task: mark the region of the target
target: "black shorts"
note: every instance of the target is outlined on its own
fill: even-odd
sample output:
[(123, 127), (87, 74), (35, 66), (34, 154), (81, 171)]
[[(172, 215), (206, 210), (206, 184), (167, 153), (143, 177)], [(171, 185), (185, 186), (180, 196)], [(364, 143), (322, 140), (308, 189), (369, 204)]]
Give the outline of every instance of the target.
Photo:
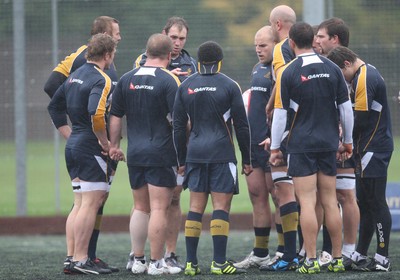
[(269, 159), (270, 155), (268, 151), (265, 151), (264, 146), (261, 146), (256, 144), (252, 144), (251, 147), (251, 159), (252, 167), (255, 168), (262, 168), (263, 171), (267, 173), (267, 172), (270, 173), (271, 172), (271, 168), (269, 163)]
[(214, 192), (239, 194), (238, 183), (237, 169), (236, 164), (232, 163), (186, 163), (185, 172), (185, 176), (183, 184), (184, 189), (189, 188), (190, 191), (207, 193)]
[(316, 173), (320, 171), (328, 176), (336, 176), (336, 154), (335, 150), (330, 152), (317, 152), (299, 153), (295, 153), (289, 154), (288, 159), (288, 174), (293, 177), (302, 177), (311, 175)]
[(173, 167), (159, 167), (153, 166), (149, 167), (137, 166), (128, 166), (129, 179), (131, 188), (134, 189), (138, 189), (146, 184), (150, 184), (155, 186), (164, 187), (169, 187), (171, 188), (176, 186), (176, 176)]
[(355, 155), (356, 159), (356, 173), (360, 175), (363, 178), (371, 178), (386, 177), (388, 168), (392, 154), (392, 152), (363, 152), (365, 153)]
[(96, 155), (90, 154), (75, 150), (76, 149), (65, 148), (65, 157), (67, 169), (71, 179), (78, 178), (83, 181), (90, 182), (109, 182), (110, 175), (112, 170), (110, 165), (107, 156), (101, 155)]

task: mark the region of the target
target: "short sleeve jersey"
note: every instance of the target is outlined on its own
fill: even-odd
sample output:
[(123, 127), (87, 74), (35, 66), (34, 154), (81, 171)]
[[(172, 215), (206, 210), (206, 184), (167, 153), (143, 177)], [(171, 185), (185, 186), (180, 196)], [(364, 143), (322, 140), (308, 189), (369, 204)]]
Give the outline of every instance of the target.
[(320, 152), (331, 151), (336, 151), (339, 143), (338, 121), (337, 105), (341, 104), (349, 100), (348, 89), (341, 70), (333, 63), (326, 58), (313, 53), (310, 53), (299, 56), (286, 66), (277, 77), (276, 90), (275, 108), (281, 108), (287, 110), (288, 114), (289, 132), (287, 146), (288, 153)]
[(272, 69), (273, 80), (276, 80), (276, 74), (278, 69), (284, 66), (291, 61), (296, 57), (289, 45), (289, 41), (288, 38), (286, 38), (274, 46), (273, 54)]
[[(57, 65), (53, 71), (56, 71), (62, 74), (66, 77), (67, 77), (77, 69), (87, 62), (85, 57), (87, 50), (87, 45), (83, 45), (75, 52), (69, 55), (62, 61)], [(114, 63), (112, 63), (109, 69), (105, 69), (104, 72), (110, 77), (112, 82), (112, 85), (114, 88), (118, 81), (118, 77)]]
[[(178, 152), (179, 164), (182, 165), (187, 162), (194, 163), (224, 163), (231, 162), (236, 163), (235, 151), (233, 139), (230, 128), (232, 120), (236, 136), (242, 156), (243, 163), (250, 164), (250, 138), (248, 122), (239, 85), (233, 80), (222, 73), (218, 73), (210, 75), (203, 75), (196, 73), (186, 79), (179, 88), (174, 105), (174, 142)], [(186, 124), (190, 120), (191, 128), (188, 142), (186, 142)]]
[(272, 81), (271, 72), (271, 64), (265, 64), (259, 63), (254, 66), (252, 73), (252, 76), (249, 100), (248, 105), (248, 119), (250, 127), (251, 135), (251, 144), (258, 144), (264, 140), (268, 137), (270, 133), (269, 128), (267, 124), (267, 118), (265, 109), (269, 99), (271, 95)]
[(87, 153), (96, 154), (100, 154), (102, 150), (94, 133), (94, 131), (106, 130), (106, 102), (111, 90), (111, 80), (97, 65), (90, 63), (85, 63), (84, 65), (72, 73), (56, 92), (49, 105), (49, 111), (54, 124), (57, 128), (67, 124), (65, 112), (67, 113), (72, 125), (72, 132), (67, 142), (66, 147)]
[(113, 102), (111, 108), (110, 114), (119, 117), (126, 116), (127, 124), (128, 147), (127, 152), (127, 164), (131, 166), (161, 166), (168, 167), (177, 165), (177, 156), (173, 145), (172, 134), (172, 127), (171, 123), (173, 106), (176, 92), (180, 83), (178, 79), (170, 72), (164, 68), (154, 67), (142, 66), (124, 74), (119, 81), (113, 94)]
[(382, 152), (393, 151), (393, 138), (392, 133), (390, 112), (387, 100), (386, 86), (383, 78), (375, 67), (369, 64), (361, 66), (356, 73), (351, 85), (352, 89), (352, 100), (354, 104), (355, 116), (355, 126), (357, 126), (357, 112), (369, 112), (368, 123), (363, 125), (364, 130), (360, 131), (358, 135), (353, 135), (355, 148), (356, 152), (360, 153), (365, 152)]

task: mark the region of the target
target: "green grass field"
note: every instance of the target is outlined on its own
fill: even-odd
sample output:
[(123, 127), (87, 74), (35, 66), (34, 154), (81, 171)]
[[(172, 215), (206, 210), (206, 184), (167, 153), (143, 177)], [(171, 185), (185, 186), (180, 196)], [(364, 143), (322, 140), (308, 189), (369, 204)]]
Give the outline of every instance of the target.
[[(28, 216), (42, 216), (55, 215), (59, 214), (63, 215), (67, 214), (70, 209), (72, 203), (72, 199), (70, 181), (66, 171), (63, 152), (65, 143), (61, 141), (60, 148), (60, 211), (58, 212), (56, 206), (55, 171), (54, 151), (53, 142), (29, 142), (27, 146), (27, 159), (26, 163), (27, 171), (27, 183), (26, 187), (27, 195), (27, 206)], [(2, 178), (2, 182), (0, 186), (1, 193), (0, 200), (0, 216), (16, 216), (16, 175), (15, 146), (13, 142), (0, 142), (0, 178)], [(130, 211), (132, 204), (132, 200), (131, 190), (129, 184), (127, 168), (125, 163), (120, 163), (114, 181), (106, 207), (105, 212), (106, 215), (127, 215)], [(234, 197), (232, 208), (232, 213), (242, 213), (251, 212), (251, 204), (249, 200), (244, 175), (239, 175), (240, 194)], [(389, 182), (400, 182), (400, 154), (399, 150), (400, 146), (400, 139), (396, 139), (395, 151), (392, 158), (389, 170)], [(188, 204), (189, 192), (185, 190), (182, 195), (182, 211), (187, 213), (189, 202)], [(207, 211), (211, 211), (209, 207)]]
[[(18, 279), (22, 280), (39, 279), (111, 279), (115, 280), (122, 279), (156, 279), (146, 275), (136, 276), (124, 269), (130, 248), (130, 241), (128, 233), (119, 234), (101, 234), (98, 246), (98, 256), (121, 269), (120, 272), (108, 275), (90, 276), (78, 275), (74, 276), (64, 275), (62, 271), (62, 263), (65, 257), (65, 236), (0, 236), (0, 246), (1, 260), (0, 279)], [(343, 279), (367, 280), (400, 279), (400, 236), (399, 232), (393, 233), (391, 239), (390, 259), (392, 264), (392, 271), (387, 273), (383, 272), (346, 272), (339, 275), (324, 271), (317, 275), (303, 275), (293, 272), (261, 272), (257, 269), (249, 269), (245, 275), (214, 276), (209, 273), (209, 268), (212, 258), (212, 240), (208, 232), (203, 232), (200, 240), (198, 252), (199, 262), (202, 274), (192, 278), (182, 274), (156, 277), (158, 279), (202, 279), (206, 280), (217, 279), (270, 279), (279, 280), (294, 279), (298, 280), (305, 279), (333, 280), (338, 278)], [(231, 231), (228, 243), (227, 257), (236, 260), (241, 260), (252, 249), (253, 233), (245, 231)], [(185, 251), (183, 234), (179, 236), (177, 252), (181, 257), (181, 261), (185, 263)], [(276, 241), (276, 232), (271, 232), (270, 248), (274, 248)], [(370, 252), (374, 252), (375, 244), (373, 240)], [(274, 253), (274, 249), (270, 250)], [(146, 252), (148, 258), (148, 250)]]

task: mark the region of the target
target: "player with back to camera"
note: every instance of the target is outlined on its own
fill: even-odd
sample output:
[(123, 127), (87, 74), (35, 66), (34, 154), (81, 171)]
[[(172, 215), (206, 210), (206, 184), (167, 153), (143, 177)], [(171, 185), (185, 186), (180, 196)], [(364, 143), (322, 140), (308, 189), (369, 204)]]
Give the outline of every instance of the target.
[[(172, 73), (178, 77), (181, 82), (185, 80), (190, 75), (196, 72), (196, 62), (184, 48), (188, 36), (189, 28), (188, 24), (185, 19), (181, 17), (173, 16), (168, 19), (162, 31), (162, 33), (170, 37), (173, 43), (173, 47), (171, 60), (167, 67)], [(168, 265), (178, 267), (184, 270), (184, 266), (179, 261), (176, 251), (177, 240), (181, 226), (182, 214), (180, 204), (180, 199), (182, 188), (183, 177), (177, 173), (177, 185), (174, 189), (174, 193), (171, 205), (168, 211), (168, 226), (165, 253), (165, 260)], [(143, 53), (136, 59), (134, 68), (139, 67), (145, 63), (147, 58), (146, 53)], [(133, 248), (131, 250), (126, 267), (127, 270), (131, 270), (134, 262), (134, 257)], [(144, 240), (146, 237), (146, 232), (142, 231), (139, 238)], [(134, 231), (135, 224), (130, 222), (130, 230)], [(133, 246), (134, 240), (130, 241)]]
[[(233, 274), (244, 273), (245, 270), (236, 267), (226, 259), (226, 254), (229, 231), (229, 214), (233, 195), (238, 193), (236, 158), (231, 131), (233, 123), (236, 136), (242, 156), (242, 172), (248, 176), (252, 171), (250, 163), (250, 132), (239, 85), (232, 79), (220, 72), (223, 56), (223, 52), (221, 46), (211, 40), (199, 45), (198, 54), (198, 72), (188, 77), (179, 87), (174, 105), (173, 125), (174, 129), (174, 143), (178, 153), (179, 173), (185, 175), (183, 186), (190, 189), (190, 207), (185, 224), (185, 236), (187, 257), (186, 262), (185, 274), (193, 276), (200, 273), (197, 251), (202, 227), (202, 219), (209, 196), (211, 196), (213, 209), (210, 227), (210, 231), (213, 242), (213, 258), (210, 269), (212, 274)], [(191, 123), (189, 139), (187, 139), (186, 127), (189, 119)]]
[(288, 159), (288, 175), (292, 176), (296, 195), (302, 210), (300, 221), (303, 233), (306, 258), (303, 264), (296, 270), (300, 273), (311, 274), (320, 272), (320, 267), (316, 257), (316, 246), (318, 230), (318, 224), (316, 208), (317, 194), (324, 209), (326, 223), (332, 242), (332, 251), (333, 259), (327, 269), (332, 272), (344, 272), (341, 250), (342, 232), (340, 212), (337, 206), (336, 191), (336, 156), (339, 141), (338, 118), (338, 108), (343, 129), (342, 153), (347, 156), (352, 154), (352, 138), (353, 116), (346, 83), (341, 72), (330, 60), (316, 54), (312, 48), (314, 33), (310, 25), (302, 21), (293, 25), (289, 32), (289, 44), (297, 57), (277, 75), (276, 94), (272, 127), (271, 152), (270, 163), (275, 164), (280, 162), (282, 155), (279, 149), (282, 137), (288, 122), (290, 129), (287, 145)]
[[(153, 34), (148, 40), (146, 47), (147, 59), (145, 64), (128, 72), (123, 75), (117, 85), (113, 95), (113, 103), (110, 114), (110, 140), (111, 144), (110, 157), (115, 160), (119, 160), (124, 157), (120, 147), (122, 119), (126, 115), (127, 133), (128, 137), (127, 160), (130, 184), (132, 191), (134, 203), (134, 209), (131, 215), (131, 222), (134, 226), (130, 233), (133, 241), (134, 261), (131, 270), (134, 274), (141, 274), (146, 273), (150, 275), (175, 274), (181, 272), (180, 267), (173, 267), (166, 264), (163, 252), (167, 235), (168, 219), (168, 210), (171, 204), (174, 189), (176, 185), (176, 177), (173, 166), (177, 166), (177, 156), (173, 145), (172, 128), (170, 123), (175, 95), (180, 83), (178, 78), (166, 69), (170, 61), (173, 47), (171, 39), (167, 36), (162, 34)], [(147, 235), (149, 236), (150, 248), (150, 261), (147, 267), (145, 255), (145, 247)], [(148, 234), (143, 234), (144, 230)]]

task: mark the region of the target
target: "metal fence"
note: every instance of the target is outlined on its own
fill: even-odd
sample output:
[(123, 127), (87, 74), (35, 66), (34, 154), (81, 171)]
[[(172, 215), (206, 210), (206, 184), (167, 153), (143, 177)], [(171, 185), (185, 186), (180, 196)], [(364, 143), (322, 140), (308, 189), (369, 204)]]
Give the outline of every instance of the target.
[[(210, 1), (170, 1), (142, 1), (58, 0), (58, 51), (56, 55), (60, 59), (75, 50), (88, 39), (92, 20), (99, 15), (110, 15), (119, 19), (123, 38), (118, 48), (116, 63), (120, 75), (131, 69), (133, 61), (143, 50), (148, 36), (161, 30), (167, 18), (172, 15), (179, 15), (186, 18), (190, 26), (190, 32), (186, 47), (192, 55), (196, 56), (196, 49), (199, 44), (208, 39), (218, 40), (224, 48), (225, 56), (223, 71), (239, 82), (243, 89), (248, 87), (251, 68), (257, 61), (253, 46), (253, 36), (258, 27), (267, 24), (270, 9), (280, 2), (292, 3), (299, 20), (303, 20), (303, 10), (302, 1), (269, 1), (263, 0), (233, 1), (216, 1), (227, 7), (213, 7)], [(335, 1), (325, 1), (327, 8), (331, 5), (329, 13), (342, 18), (349, 24), (351, 31), (350, 47), (358, 53), (364, 60), (373, 64), (380, 70), (386, 81), (389, 95), (395, 99), (400, 89), (399, 80), (399, 37), (395, 37), (399, 24), (399, 1), (355, 1), (337, 0)], [(25, 80), (17, 83), (25, 83), (25, 88), (27, 116), (26, 122), (28, 140), (47, 139), (52, 136), (53, 130), (46, 108), (49, 100), (43, 90), (43, 86), (53, 67), (52, 57), (52, 0), (31, 0), (25, 2), (25, 36), (26, 40), (25, 57)], [(14, 64), (12, 0), (0, 0), (0, 26), (1, 30), (0, 51), (0, 87), (2, 91), (0, 98), (0, 140), (13, 140), (15, 131), (14, 124)], [(352, 25), (357, 11), (349, 9), (349, 2), (359, 2), (356, 6), (366, 8), (370, 2), (371, 7), (370, 12), (375, 13), (380, 9), (381, 19), (361, 12), (356, 21), (365, 21), (365, 25), (359, 23)], [(207, 4), (219, 18), (220, 26), (211, 26), (206, 23), (207, 15), (202, 16), (194, 10), (203, 7), (207, 12)], [(399, 134), (398, 107), (393, 101), (392, 111), (395, 133)], [(253, 12), (243, 12), (243, 17), (253, 15), (254, 19), (242, 18), (228, 4), (232, 2), (238, 8), (254, 10)], [(385, 42), (372, 39), (379, 37), (393, 35), (392, 39)], [(152, 17), (150, 27), (147, 20), (143, 20), (147, 16)], [(211, 38), (206, 38), (207, 34), (198, 30), (207, 30)], [(142, 8), (143, 12), (137, 9)]]
[[(115, 60), (119, 76), (131, 69), (134, 59), (143, 52), (147, 38), (153, 33), (160, 32), (168, 17), (175, 15), (184, 17), (189, 23), (190, 29), (186, 49), (195, 57), (198, 45), (207, 40), (216, 40), (223, 46), (225, 57), (222, 71), (238, 81), (244, 91), (249, 86), (251, 69), (257, 61), (253, 45), (254, 34), (262, 26), (268, 24), (269, 11), (278, 4), (287, 4), (294, 8), (299, 20), (310, 19), (310, 6), (304, 5), (322, 4), (323, 11), (311, 19), (335, 16), (342, 18), (350, 27), (350, 47), (360, 55), (362, 59), (378, 68), (385, 79), (390, 100), (394, 134), (400, 134), (398, 95), (399, 91), (400, 32), (398, 27), (400, 23), (400, 0), (353, 0), (276, 1), (260, 0), (148, 0), (144, 1), (114, 0), (0, 0), (0, 130), (0, 160), (5, 143), (15, 142), (18, 125), (26, 127), (26, 141), (44, 141), (53, 139), (54, 130), (46, 109), (49, 99), (42, 89), (54, 66), (54, 60), (60, 60), (86, 42), (89, 37), (91, 24), (94, 18), (100, 15), (108, 15), (119, 19), (122, 37)], [(16, 32), (18, 18), (13, 17), (13, 8), (17, 2), (23, 5), (23, 31), (24, 45), (22, 57), (17, 57), (15, 51), (21, 49), (15, 36), (20, 35)], [(23, 100), (18, 99), (16, 87), (23, 84)], [(18, 103), (26, 110), (26, 116), (18, 114)], [(18, 73), (24, 73), (23, 80), (18, 80)], [(23, 61), (23, 65), (18, 65), (15, 61)]]

